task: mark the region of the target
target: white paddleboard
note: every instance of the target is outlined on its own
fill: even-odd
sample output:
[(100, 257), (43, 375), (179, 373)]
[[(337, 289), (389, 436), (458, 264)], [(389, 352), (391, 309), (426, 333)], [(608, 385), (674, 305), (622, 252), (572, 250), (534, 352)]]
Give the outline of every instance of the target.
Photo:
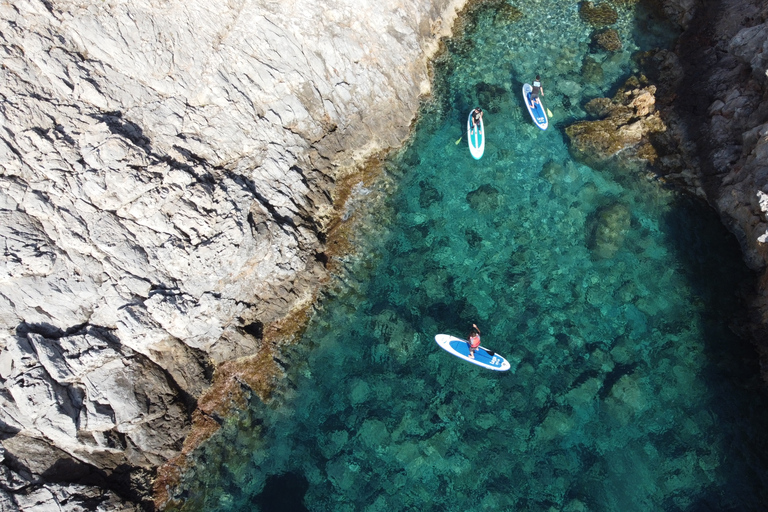
[(470, 112), (467, 123), (467, 135), (470, 152), (475, 159), (479, 159), (483, 156), (485, 143), (484, 123), (481, 116), (479, 127), (473, 126), (472, 119), (472, 112)]
[(510, 369), (510, 363), (503, 357), (481, 346), (474, 352), (474, 358), (469, 358), (469, 341), (445, 334), (437, 334), (434, 339), (440, 347), (455, 356), (477, 365), (491, 370), (500, 371), (506, 371)]
[(532, 85), (525, 83), (522, 90), (525, 103), (528, 110), (535, 124), (542, 130), (546, 130), (548, 126), (548, 119), (542, 103), (541, 102), (541, 97), (538, 98), (538, 101), (532, 109), (530, 102), (530, 94), (532, 91)]

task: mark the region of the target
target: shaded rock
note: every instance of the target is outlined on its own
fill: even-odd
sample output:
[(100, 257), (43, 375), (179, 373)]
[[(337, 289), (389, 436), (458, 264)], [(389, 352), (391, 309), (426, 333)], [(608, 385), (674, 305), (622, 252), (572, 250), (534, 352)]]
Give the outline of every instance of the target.
[(593, 229), (589, 237), (588, 247), (597, 258), (605, 259), (612, 258), (615, 254), (623, 245), (624, 240), (629, 230), (631, 221), (631, 214), (628, 206), (621, 203), (615, 203), (601, 209), (595, 214), (594, 225)]
[(582, 20), (589, 25), (599, 28), (614, 24), (618, 21), (618, 15), (615, 9), (606, 3), (601, 3), (596, 5), (589, 1), (584, 1), (579, 6), (579, 13)]
[(496, 188), (488, 184), (484, 184), (477, 189), (468, 193), (466, 198), (471, 207), (480, 213), (486, 214), (495, 211), (500, 205), (501, 198), (500, 193)]

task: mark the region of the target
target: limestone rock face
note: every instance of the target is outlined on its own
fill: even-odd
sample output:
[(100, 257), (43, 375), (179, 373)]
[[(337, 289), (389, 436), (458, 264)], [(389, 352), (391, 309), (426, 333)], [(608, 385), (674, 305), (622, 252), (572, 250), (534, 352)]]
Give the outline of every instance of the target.
[[(208, 384), (214, 365), (260, 351), (262, 328), (308, 302), (325, 274), (321, 256), (336, 178), (373, 152), (396, 145), (406, 136), (421, 95), (429, 91), (427, 60), (450, 29), (462, 0), (387, 0), (374, 2), (238, 0), (224, 3), (181, 0), (21, 0), (0, 3), (0, 95), (0, 263), (0, 395), (6, 472), (0, 482), (0, 509), (81, 510), (68, 493), (89, 496), (66, 475), (70, 466), (103, 482), (92, 502), (117, 511), (119, 500), (138, 501), (150, 486), (151, 469), (176, 453), (189, 427), (189, 413)], [(39, 468), (14, 461), (45, 461)]]

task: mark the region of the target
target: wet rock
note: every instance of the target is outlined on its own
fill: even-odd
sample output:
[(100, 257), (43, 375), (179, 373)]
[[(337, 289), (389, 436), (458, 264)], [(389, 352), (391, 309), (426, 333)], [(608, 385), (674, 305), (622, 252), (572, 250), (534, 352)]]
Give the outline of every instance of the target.
[(594, 117), (604, 117), (609, 115), (614, 106), (612, 100), (608, 98), (596, 98), (589, 101), (584, 107), (585, 111), (590, 115)]
[(599, 28), (614, 24), (618, 21), (618, 15), (615, 9), (606, 3), (601, 3), (596, 5), (589, 1), (584, 1), (579, 6), (579, 13), (582, 20), (586, 23), (594, 27)]
[(631, 221), (631, 214), (628, 206), (621, 203), (614, 203), (600, 210), (596, 213), (594, 225), (592, 232), (590, 235), (588, 246), (592, 252), (592, 254), (598, 258), (605, 259), (612, 258), (616, 253), (623, 246), (624, 240), (629, 230)]
[(587, 110), (595, 115), (602, 114), (608, 116), (603, 119), (580, 122), (565, 128), (570, 140), (570, 150), (575, 158), (595, 168), (599, 168), (621, 153), (623, 159), (633, 159), (654, 163), (656, 154), (649, 140), (650, 135), (665, 131), (666, 127), (655, 108), (655, 86), (649, 85), (641, 86), (637, 79), (630, 78), (609, 103), (602, 99), (593, 103)]

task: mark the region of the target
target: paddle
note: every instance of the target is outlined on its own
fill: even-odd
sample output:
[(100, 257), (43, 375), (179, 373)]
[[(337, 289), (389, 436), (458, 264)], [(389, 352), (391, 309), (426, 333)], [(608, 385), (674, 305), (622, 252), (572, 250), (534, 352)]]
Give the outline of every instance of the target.
[(463, 134), (456, 142), (455, 144), (458, 145), (461, 141), (463, 137)]
[(553, 115), (551, 111), (551, 109), (550, 111), (547, 107), (547, 113), (549, 117), (552, 117)]

